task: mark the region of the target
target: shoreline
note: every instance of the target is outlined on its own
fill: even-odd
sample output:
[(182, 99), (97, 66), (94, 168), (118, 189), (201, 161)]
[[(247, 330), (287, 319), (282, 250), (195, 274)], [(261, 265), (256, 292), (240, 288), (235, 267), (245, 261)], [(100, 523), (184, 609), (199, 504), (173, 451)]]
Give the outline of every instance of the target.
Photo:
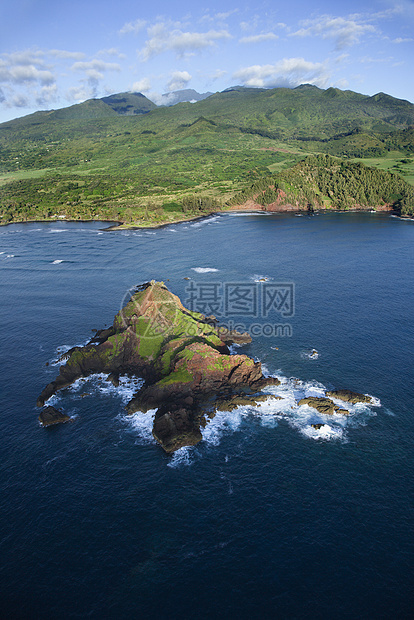
[(121, 222), (117, 225), (112, 226), (100, 230), (107, 232), (111, 232), (119, 230), (143, 230), (150, 229), (150, 230), (163, 228), (170, 225), (181, 224), (181, 223), (198, 221), (215, 215), (219, 215), (228, 211), (217, 211), (209, 213), (172, 221), (168, 221), (160, 223), (138, 226), (132, 224), (130, 225)]
[(229, 213), (256, 214), (269, 215), (276, 214), (303, 215), (336, 214), (359, 213), (386, 214), (397, 218), (404, 221), (414, 221), (414, 217), (407, 215), (402, 215), (391, 209), (351, 209), (347, 210), (331, 209), (320, 209), (310, 212), (306, 209), (298, 209), (294, 210), (290, 209), (267, 210), (262, 208), (243, 208), (243, 204), (221, 210), (172, 221), (167, 221), (139, 226), (133, 224), (129, 225), (122, 221), (95, 219), (42, 219), (18, 220), (5, 223), (0, 223), (0, 227), (4, 227), (15, 224), (33, 224), (67, 223), (71, 222), (78, 223), (106, 223), (111, 224), (107, 227), (99, 229), (104, 232), (113, 232), (121, 230), (151, 230), (164, 228), (171, 225), (180, 224), (187, 222), (195, 222), (209, 217), (221, 215)]

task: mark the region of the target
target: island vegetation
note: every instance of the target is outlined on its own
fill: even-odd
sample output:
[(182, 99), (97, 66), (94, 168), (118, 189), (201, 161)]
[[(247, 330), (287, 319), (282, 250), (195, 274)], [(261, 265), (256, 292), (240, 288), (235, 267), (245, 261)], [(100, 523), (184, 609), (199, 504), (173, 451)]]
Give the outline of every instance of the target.
[(0, 222), (64, 219), (91, 219), (117, 221), (136, 226), (151, 226), (189, 218), (237, 205), (242, 200), (259, 198), (258, 204), (264, 207), (271, 205), (339, 209), (386, 207), (406, 216), (413, 215), (414, 155), (414, 104), (380, 93), (372, 97), (332, 88), (325, 90), (307, 84), (297, 88), (255, 89), (238, 87), (214, 94), (196, 102), (157, 107), (140, 93), (124, 93), (86, 102), (60, 110), (36, 113), (0, 125)]

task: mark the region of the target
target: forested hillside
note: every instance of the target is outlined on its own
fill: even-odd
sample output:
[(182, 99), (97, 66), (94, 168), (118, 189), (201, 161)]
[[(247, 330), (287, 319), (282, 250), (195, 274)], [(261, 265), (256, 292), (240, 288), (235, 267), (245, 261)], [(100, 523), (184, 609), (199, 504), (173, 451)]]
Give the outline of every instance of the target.
[[(176, 219), (186, 213), (224, 206), (237, 194), (272, 175), (287, 183), (299, 205), (301, 193), (320, 207), (351, 208), (355, 205), (375, 207), (375, 200), (383, 201), (404, 213), (412, 212), (411, 196), (402, 179), (414, 185), (414, 104), (380, 93), (372, 97), (352, 92), (304, 85), (293, 89), (280, 88), (268, 90), (236, 87), (207, 97), (195, 103), (181, 103), (168, 107), (158, 107), (139, 93), (124, 93), (86, 102), (60, 110), (37, 113), (0, 125), (0, 216), (2, 222), (60, 217), (116, 219), (141, 225)], [(347, 163), (337, 164), (339, 173), (323, 172), (323, 160), (307, 174), (312, 180), (305, 183), (297, 168), (287, 171), (313, 153), (335, 155)], [(398, 188), (384, 196), (375, 189), (386, 177), (379, 179), (381, 170), (391, 173)], [(348, 165), (361, 159), (373, 168), (369, 182), (367, 168)]]
[(351, 163), (326, 155), (310, 156), (293, 167), (276, 175), (266, 177), (258, 181), (232, 199), (231, 204), (244, 204), (248, 199), (266, 207), (291, 205), (311, 211), (318, 209), (336, 209), (343, 210), (370, 209), (390, 207), (403, 215), (413, 214), (414, 198), (414, 188), (407, 183), (398, 175), (368, 167), (361, 163)]

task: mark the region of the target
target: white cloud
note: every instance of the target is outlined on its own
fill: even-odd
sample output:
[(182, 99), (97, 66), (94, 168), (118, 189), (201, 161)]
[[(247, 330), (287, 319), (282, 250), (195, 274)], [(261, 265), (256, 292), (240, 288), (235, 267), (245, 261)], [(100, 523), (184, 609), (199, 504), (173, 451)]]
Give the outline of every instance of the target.
[(23, 52), (17, 52), (10, 54), (4, 54), (0, 56), (0, 82), (21, 85), (27, 83), (38, 83), (44, 85), (51, 84), (55, 81), (55, 77), (48, 66), (45, 63), (43, 58), (44, 53), (40, 51), (34, 51), (28, 50)]
[(62, 50), (52, 49), (47, 52), (47, 54), (57, 58), (63, 59), (76, 60), (80, 60), (84, 59), (86, 55), (82, 52), (72, 52), (64, 50)]
[(120, 71), (121, 69), (120, 65), (116, 63), (109, 63), (98, 59), (94, 59), (90, 61), (82, 61), (76, 62), (72, 65), (71, 70), (74, 71), (78, 71), (87, 73), (90, 72), (95, 72), (116, 71)]
[(58, 91), (56, 83), (48, 86), (43, 86), (38, 94), (37, 92), (36, 101), (37, 105), (42, 106), (48, 106), (51, 102), (56, 101)]
[(208, 77), (209, 79), (214, 81), (222, 78), (229, 73), (225, 70), (218, 69), (210, 75)]
[(9, 108), (15, 107), (19, 108), (28, 107), (34, 104), (43, 107), (56, 98), (57, 91), (56, 78), (51, 66), (45, 62), (45, 57), (53, 54), (40, 50), (25, 50), (8, 54), (0, 54), (0, 83), (2, 87), (0, 101), (3, 105)]
[(120, 72), (121, 68), (119, 64), (115, 63), (109, 63), (102, 60), (92, 59), (93, 60), (76, 62), (72, 65), (71, 70), (74, 72), (78, 72), (83, 73), (85, 77), (80, 80), (82, 86), (71, 87), (68, 92), (66, 98), (72, 101), (78, 101), (96, 97), (100, 86), (100, 82), (105, 78), (105, 72)]
[(148, 78), (144, 78), (140, 80), (135, 82), (134, 82), (130, 90), (130, 92), (145, 92), (150, 90), (151, 86), (150, 80)]
[(30, 99), (26, 96), (21, 94), (15, 94), (12, 98), (7, 101), (7, 106), (10, 107), (22, 108), (29, 107), (30, 103)]
[(66, 99), (70, 102), (81, 102), (91, 98), (91, 89), (84, 84), (76, 86), (69, 88), (66, 94)]
[(329, 79), (326, 68), (325, 63), (314, 63), (301, 58), (286, 58), (274, 64), (260, 65), (255, 65), (243, 68), (233, 74), (234, 78), (241, 81), (244, 85), (252, 87), (274, 87), (279, 86), (294, 87), (304, 83), (309, 83), (321, 87), (325, 87)]
[(129, 22), (124, 24), (124, 25), (118, 32), (118, 34), (123, 35), (133, 33), (133, 34), (137, 34), (144, 29), (147, 23), (146, 21), (141, 19), (138, 19), (133, 22)]
[(111, 56), (116, 57), (120, 59), (126, 59), (126, 55), (120, 52), (119, 51), (119, 50), (115, 48), (111, 48), (109, 49), (103, 49), (97, 52), (96, 56)]
[(264, 41), (275, 40), (279, 38), (278, 35), (277, 35), (272, 32), (268, 32), (270, 33), (265, 33), (261, 34), (242, 37), (239, 42), (242, 43), (259, 43)]
[(238, 13), (240, 9), (235, 9), (227, 12), (220, 12), (213, 15), (211, 15), (207, 12), (200, 20), (200, 22), (208, 22), (213, 23), (213, 22), (217, 23), (222, 23), (227, 20), (227, 19), (233, 15)]
[(239, 9), (234, 9), (227, 12), (217, 13), (215, 16), (216, 19), (220, 20), (224, 20), (229, 18), (230, 16), (235, 14), (238, 13)]
[(394, 59), (391, 57), (377, 57), (373, 58), (373, 57), (366, 56), (361, 58), (360, 58), (359, 62), (366, 64), (375, 63), (391, 63)]
[(167, 89), (169, 92), (177, 90), (181, 90), (187, 86), (192, 77), (187, 71), (174, 71), (170, 80), (167, 85)]
[(177, 100), (177, 95), (174, 93), (163, 94), (156, 92), (150, 92), (147, 96), (150, 100), (158, 106), (166, 106), (173, 105)]
[(397, 44), (413, 42), (414, 40), (413, 38), (403, 38), (399, 37), (395, 39), (392, 42)]
[(38, 82), (41, 84), (52, 84), (55, 80), (54, 75), (48, 70), (39, 69), (39, 68), (33, 65), (18, 65), (16, 66), (10, 66), (8, 73), (8, 81), (20, 84), (27, 82)]
[(361, 37), (368, 33), (372, 33), (377, 31), (376, 27), (366, 21), (359, 15), (349, 16), (348, 18), (340, 17), (333, 17), (328, 15), (324, 15), (318, 18), (301, 22), (302, 28), (288, 36), (304, 37), (311, 36), (320, 37), (323, 39), (333, 39), (335, 42), (335, 49), (340, 50), (358, 43)]
[(166, 22), (159, 22), (147, 29), (149, 38), (146, 42), (144, 47), (139, 53), (140, 57), (144, 62), (157, 55), (167, 51), (174, 51), (178, 56), (191, 55), (198, 51), (215, 45), (217, 41), (231, 38), (231, 35), (225, 30), (210, 30), (207, 32), (184, 32), (180, 28), (172, 27), (170, 23)]

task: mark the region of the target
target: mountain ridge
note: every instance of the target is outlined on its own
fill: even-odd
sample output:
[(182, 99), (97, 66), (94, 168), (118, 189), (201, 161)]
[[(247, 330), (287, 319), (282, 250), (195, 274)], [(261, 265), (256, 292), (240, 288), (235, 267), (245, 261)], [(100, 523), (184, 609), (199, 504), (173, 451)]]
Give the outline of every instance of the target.
[[(24, 119), (40, 118), (49, 119), (53, 118), (68, 119), (101, 118), (112, 116), (114, 111), (117, 115), (136, 115), (145, 114), (158, 108), (173, 107), (179, 103), (192, 102), (198, 103), (213, 98), (226, 99), (228, 94), (232, 93), (257, 98), (262, 95), (266, 98), (271, 97), (276, 97), (280, 99), (284, 96), (290, 97), (289, 93), (308, 96), (310, 92), (318, 97), (322, 96), (326, 99), (342, 98), (344, 100), (350, 100), (370, 106), (374, 105), (398, 107), (401, 112), (410, 115), (412, 123), (414, 125), (414, 104), (406, 100), (396, 98), (384, 92), (380, 92), (373, 95), (365, 95), (349, 90), (343, 90), (332, 87), (325, 89), (309, 84), (302, 84), (292, 89), (283, 87), (271, 89), (239, 86), (231, 86), (220, 92), (213, 93), (209, 92), (199, 93), (192, 89), (184, 89), (161, 95), (161, 103), (164, 97), (166, 102), (157, 104), (140, 92), (121, 92), (99, 98), (93, 98), (67, 107), (50, 110), (41, 110), (28, 115), (0, 123), (0, 127), (17, 122), (22, 123)], [(172, 103), (168, 103), (168, 99), (173, 95), (176, 100)]]

